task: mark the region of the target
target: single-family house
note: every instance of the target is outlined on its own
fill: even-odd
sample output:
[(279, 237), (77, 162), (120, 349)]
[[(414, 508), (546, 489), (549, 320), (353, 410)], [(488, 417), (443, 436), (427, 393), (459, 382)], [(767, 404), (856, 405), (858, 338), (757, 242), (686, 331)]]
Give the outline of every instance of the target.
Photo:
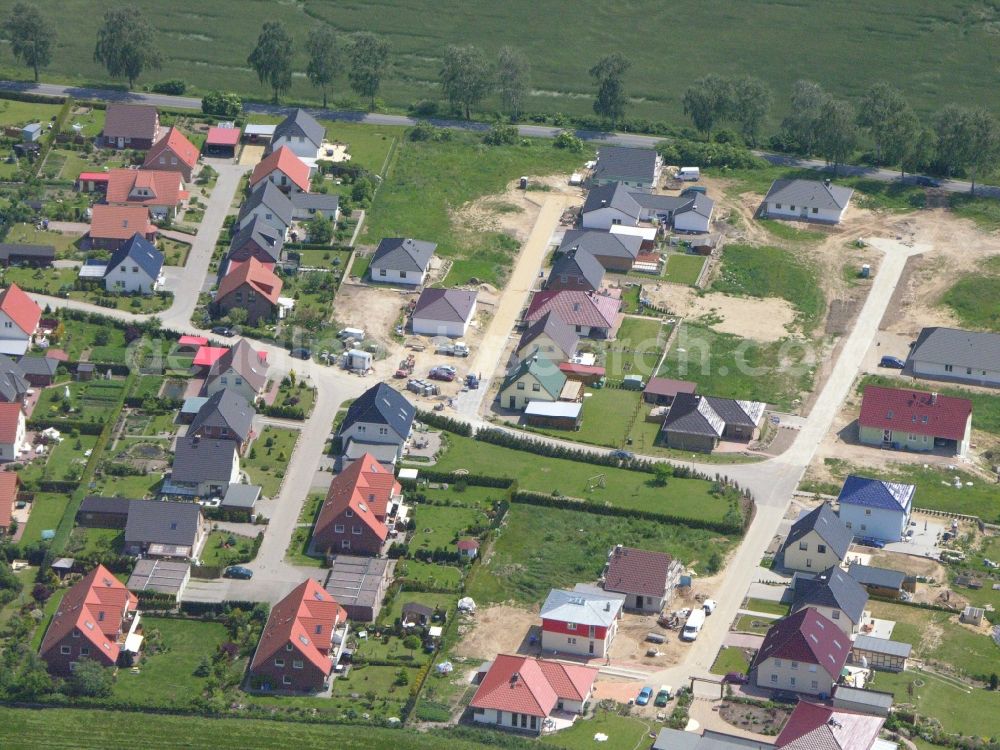
[(557, 314), (551, 311), (538, 316), (526, 329), (519, 340), (515, 352), (518, 361), (523, 361), (536, 355), (556, 362), (566, 359), (571, 359), (576, 353), (579, 337), (574, 328), (559, 318)]
[(0, 403), (0, 463), (4, 463), (18, 460), (21, 449), (25, 439), (26, 425), (25, 415), (20, 402), (13, 403)]
[(688, 195), (681, 195), (677, 196), (648, 193), (632, 190), (630, 195), (640, 207), (639, 220), (645, 222), (651, 222), (666, 225), (670, 224), (676, 210), (691, 202), (692, 198)]
[(37, 388), (46, 387), (53, 384), (58, 370), (59, 360), (49, 356), (33, 356), (22, 356), (18, 361), (18, 367), (21, 373), (30, 386)]
[(232, 483), (239, 482), (240, 466), (237, 440), (206, 439), (193, 436), (177, 438), (170, 478), (164, 482), (161, 492), (166, 495), (194, 496), (201, 498), (221, 497)]
[(574, 230), (566, 230), (558, 251), (561, 255), (573, 252), (586, 252), (595, 258), (607, 272), (626, 273), (630, 271), (637, 260), (642, 247), (642, 238), (634, 235), (588, 230)]
[(873, 539), (885, 542), (898, 542), (903, 536), (909, 524), (916, 487), (910, 484), (891, 482), (851, 474), (845, 481), (838, 498), (840, 519), (856, 538)]
[(151, 223), (148, 207), (137, 205), (118, 205), (98, 204), (93, 206), (90, 228), (87, 236), (90, 247), (114, 251), (137, 234), (151, 242), (155, 241), (157, 234), (157, 227)]
[(311, 115), (303, 109), (296, 109), (275, 127), (269, 148), (271, 152), (278, 150), (283, 147), (288, 149), (298, 157), (314, 160), (325, 138), (325, 128)]
[(597, 187), (590, 190), (581, 210), (581, 226), (585, 229), (608, 230), (614, 225), (635, 226), (639, 223), (642, 208), (623, 183), (617, 182)]
[(209, 128), (204, 144), (203, 149), (205, 155), (218, 158), (235, 158), (242, 134), (241, 129), (232, 122), (227, 122)]
[(220, 390), (231, 388), (252, 404), (263, 394), (267, 383), (267, 359), (260, 353), (254, 350), (246, 340), (241, 339), (234, 346), (224, 352), (212, 365), (205, 382), (204, 395), (209, 396)]
[(717, 448), (721, 440), (747, 442), (756, 438), (766, 407), (766, 403), (700, 395), (692, 393), (677, 393), (662, 427), (663, 440), (667, 446), (676, 449), (709, 452)]
[(143, 169), (175, 172), (180, 174), (184, 182), (190, 182), (199, 156), (198, 148), (176, 127), (171, 127), (165, 136), (159, 139), (148, 152), (143, 165)]
[(845, 557), (852, 541), (852, 534), (827, 502), (804, 514), (793, 523), (782, 549), (784, 567), (791, 570), (807, 572), (821, 571), (840, 564)]
[(22, 289), (12, 282), (0, 295), (0, 353), (15, 355), (23, 355), (30, 345), (41, 319), (41, 308)]
[(298, 157), (288, 147), (281, 147), (263, 158), (256, 166), (251, 174), (249, 184), (252, 188), (265, 181), (270, 181), (286, 193), (301, 192), (309, 192), (310, 184), (310, 167)]
[(807, 607), (811, 607), (833, 622), (848, 636), (857, 633), (863, 620), (868, 599), (868, 595), (864, 587), (839, 566), (834, 566), (818, 575), (796, 574), (793, 579), (794, 595), (791, 608), (793, 613)]
[(791, 691), (813, 695), (830, 695), (841, 674), (851, 649), (851, 640), (837, 625), (812, 608), (806, 608), (775, 622), (769, 629), (751, 667), (751, 674), (757, 687)]
[(475, 316), (477, 305), (477, 292), (462, 289), (424, 288), (418, 298), (411, 314), (412, 329), (414, 334), (433, 336), (460, 337), (465, 335), (471, 322)]
[(110, 103), (106, 108), (104, 128), (97, 144), (107, 148), (120, 149), (149, 150), (159, 139), (159, 116), (155, 107), (148, 105)]
[(417, 286), (424, 282), (430, 261), (437, 247), (436, 243), (406, 238), (386, 238), (381, 240), (372, 257), (369, 268), (369, 275), (372, 281)]
[(525, 656), (500, 654), (492, 661), (471, 702), (472, 719), (475, 723), (538, 735), (547, 719), (555, 712), (582, 714), (590, 697), (598, 672), (595, 668)]
[(187, 435), (207, 439), (235, 440), (238, 444), (241, 455), (253, 434), (253, 422), (257, 412), (244, 396), (232, 389), (225, 388), (214, 393), (205, 400), (195, 415), (187, 430)]
[(39, 653), (52, 673), (65, 677), (70, 675), (81, 659), (88, 658), (105, 667), (115, 667), (122, 652), (137, 653), (143, 637), (136, 632), (141, 618), (137, 609), (139, 600), (103, 565), (99, 564), (67, 591), (57, 606), (43, 638)]
[(617, 545), (610, 552), (602, 578), (604, 590), (626, 595), (624, 608), (658, 615), (670, 602), (683, 570), (681, 563), (669, 554)]
[(888, 448), (924, 451), (939, 449), (957, 455), (965, 456), (971, 439), (972, 405), (971, 400), (907, 389), (898, 389), (869, 385), (864, 388), (861, 410), (858, 422), (860, 443)]
[(477, 558), (480, 546), (480, 543), (476, 538), (466, 537), (458, 540), (456, 546), (459, 554), (463, 559), (470, 560)]
[(346, 645), (348, 628), (346, 611), (315, 579), (309, 578), (297, 586), (271, 609), (249, 668), (251, 686), (261, 690), (312, 693), (321, 692), (328, 688), (331, 675), (338, 664)]
[(872, 750), (879, 748), (879, 736), (885, 721), (885, 717), (832, 707), (802, 700), (798, 702), (776, 740), (774, 747), (778, 750)]
[(146, 207), (153, 219), (175, 218), (178, 206), (187, 199), (188, 195), (183, 189), (182, 177), (178, 172), (141, 169), (115, 169), (110, 171), (107, 189), (106, 202), (111, 205), (133, 206), (138, 205)]
[(551, 311), (565, 323), (573, 327), (578, 336), (599, 339), (606, 339), (612, 337), (620, 322), (621, 299), (610, 295), (591, 292), (567, 291), (542, 291), (534, 294), (526, 314), (526, 321), (530, 325)]
[(369, 453), (385, 466), (394, 466), (402, 457), (410, 435), (415, 414), (415, 407), (398, 391), (385, 383), (379, 383), (366, 391), (351, 404), (337, 433), (341, 444), (341, 468)]
[(148, 240), (139, 234), (135, 234), (114, 251), (105, 268), (103, 279), (106, 291), (113, 292), (148, 294), (152, 293), (158, 284), (164, 260), (163, 254)]
[(50, 267), (55, 259), (56, 251), (53, 245), (18, 243), (0, 243), (0, 266), (6, 267), (13, 266), (25, 266), (38, 268), (45, 267)]
[(697, 389), (697, 384), (693, 382), (657, 377), (650, 377), (643, 390), (643, 400), (649, 404), (661, 406), (670, 406), (677, 395), (681, 393), (694, 394)]
[(395, 517), (402, 502), (402, 488), (392, 473), (370, 454), (366, 453), (333, 478), (314, 528), (312, 546), (317, 554), (331, 555), (340, 553), (379, 556), (390, 529), (388, 525)]
[(131, 499), (124, 497), (115, 497), (91, 495), (86, 495), (82, 501), (79, 509), (76, 514), (75, 519), (77, 525), (86, 528), (124, 529), (127, 524)]
[(241, 226), (234, 234), (225, 259), (231, 262), (243, 262), (253, 258), (264, 264), (275, 264), (281, 260), (285, 235), (284, 230), (276, 228), (265, 220), (261, 215), (255, 215)]
[(899, 598), (903, 590), (907, 575), (903, 571), (855, 563), (851, 563), (847, 573), (866, 589), (870, 595), (890, 599)]
[(277, 317), (278, 309), (278, 301), (283, 285), (282, 279), (277, 276), (270, 267), (251, 256), (247, 261), (229, 261), (227, 273), (220, 282), (213, 300), (214, 310), (220, 315), (225, 315), (235, 308), (247, 310), (247, 324), (254, 326), (263, 320), (270, 320)]
[(554, 402), (558, 401), (568, 378), (559, 368), (557, 363), (542, 357), (532, 357), (517, 364), (505, 377), (500, 387), (498, 397), (501, 408), (522, 411), (533, 401)]
[(632, 190), (652, 193), (659, 183), (663, 161), (658, 152), (653, 149), (647, 149), (602, 145), (597, 152), (597, 161), (592, 174), (591, 183), (596, 186), (609, 185), (620, 183)]
[(971, 331), (942, 327), (923, 328), (909, 354), (908, 364), (916, 377), (959, 382), (980, 386), (1000, 387), (1000, 334), (996, 333)]
[(417, 602), (405, 602), (401, 608), (401, 613), (400, 622), (403, 627), (425, 627), (430, 625), (434, 617), (435, 609)]
[(202, 517), (201, 507), (198, 503), (137, 499), (130, 502), (124, 536), (124, 550), (126, 554), (146, 557), (191, 559), (196, 557), (206, 534), (206, 526)]
[(706, 195), (698, 192), (692, 192), (682, 196), (686, 201), (674, 210), (672, 216), (673, 227), (676, 232), (691, 233), (709, 233), (714, 211), (714, 201)]
[(571, 250), (559, 255), (554, 262), (546, 283), (545, 288), (554, 291), (597, 291), (603, 286), (604, 268), (598, 260), (588, 252), (579, 250)]
[(24, 404), (31, 385), (25, 375), (20, 365), (7, 355), (0, 354), (0, 402)]
[(243, 229), (256, 219), (271, 227), (278, 236), (284, 238), (286, 232), (293, 222), (293, 205), (291, 199), (273, 183), (269, 181), (264, 181), (251, 191), (241, 206), (235, 224), (237, 230)]
[(541, 646), (544, 651), (560, 652), (596, 658), (605, 658), (618, 631), (618, 623), (622, 616), (624, 595), (609, 593), (603, 594), (574, 590), (552, 589), (541, 607), (542, 631)]
[(853, 641), (850, 659), (852, 664), (879, 671), (894, 672), (901, 672), (905, 670), (907, 661), (912, 653), (912, 644), (865, 634), (858, 634)]
[(773, 182), (762, 204), (761, 213), (768, 218), (787, 219), (795, 219), (834, 224), (840, 223), (849, 205), (854, 189), (832, 184), (830, 180), (779, 179)]
[(0, 476), (0, 538), (8, 534), (13, 522), (13, 511), (17, 498), (19, 484), (18, 475), (13, 472), (1, 471)]
[(339, 206), (339, 196), (335, 194), (317, 193), (292, 193), (290, 199), (293, 209), (293, 217), (296, 221), (307, 222), (321, 216), (334, 223), (338, 220), (340, 211)]

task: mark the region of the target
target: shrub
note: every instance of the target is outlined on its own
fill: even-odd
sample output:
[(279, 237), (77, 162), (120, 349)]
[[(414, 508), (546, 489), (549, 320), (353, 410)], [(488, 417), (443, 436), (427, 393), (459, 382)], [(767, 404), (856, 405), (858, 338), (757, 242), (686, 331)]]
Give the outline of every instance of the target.
[(497, 146), (504, 145), (513, 145), (517, 143), (519, 138), (519, 134), (517, 126), (508, 124), (496, 123), (483, 138), (483, 142), (489, 145)]
[(553, 145), (557, 148), (569, 150), (575, 152), (582, 152), (584, 145), (582, 139), (570, 132), (564, 130), (559, 133), (555, 139)]
[(181, 95), (185, 93), (186, 89), (186, 82), (181, 79), (171, 79), (153, 84), (151, 88), (152, 92), (161, 94), (174, 95)]
[(242, 102), (238, 94), (231, 92), (212, 91), (205, 95), (202, 100), (202, 113), (207, 114), (231, 118), (239, 116), (242, 110)]

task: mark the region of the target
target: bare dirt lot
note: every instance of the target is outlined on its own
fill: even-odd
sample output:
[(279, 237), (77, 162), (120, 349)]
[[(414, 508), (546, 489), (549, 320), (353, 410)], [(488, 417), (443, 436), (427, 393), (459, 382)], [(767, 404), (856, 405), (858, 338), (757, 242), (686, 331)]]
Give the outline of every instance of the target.
[(736, 297), (719, 293), (705, 293), (700, 295), (691, 287), (662, 283), (654, 286), (644, 286), (643, 291), (655, 304), (690, 319), (701, 319), (716, 331), (761, 341), (777, 341), (787, 336), (794, 323), (796, 312), (792, 305), (785, 300), (777, 298), (760, 299)]
[[(539, 620), (537, 612), (507, 605), (495, 605), (479, 609), (471, 619), (471, 626), (462, 636), (454, 651), (455, 655), (473, 658), (492, 659), (499, 653), (518, 653), (524, 647), (533, 628), (537, 629)], [(459, 629), (466, 627), (463, 622)]]

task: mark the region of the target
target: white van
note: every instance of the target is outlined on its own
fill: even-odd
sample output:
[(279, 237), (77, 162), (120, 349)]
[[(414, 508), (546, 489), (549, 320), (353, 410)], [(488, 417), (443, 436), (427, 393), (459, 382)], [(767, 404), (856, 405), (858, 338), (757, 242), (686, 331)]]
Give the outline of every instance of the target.
[(689, 641), (696, 640), (705, 622), (706, 616), (704, 609), (694, 609), (688, 618), (681, 634), (681, 639)]
[(676, 178), (683, 181), (696, 181), (700, 180), (700, 167), (683, 167), (676, 173)]

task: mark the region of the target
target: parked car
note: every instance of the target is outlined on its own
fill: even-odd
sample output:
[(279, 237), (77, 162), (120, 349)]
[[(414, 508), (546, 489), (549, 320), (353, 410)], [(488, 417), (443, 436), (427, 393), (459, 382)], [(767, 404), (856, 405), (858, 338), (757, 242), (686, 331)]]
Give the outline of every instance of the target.
[(647, 705), (653, 696), (653, 687), (647, 686), (643, 687), (635, 701), (637, 705), (643, 706)]
[(716, 600), (712, 599), (706, 599), (702, 605), (703, 609), (707, 615), (711, 615), (714, 611), (717, 606)]
[(449, 382), (453, 381), (455, 379), (457, 372), (454, 368), (446, 365), (432, 368), (429, 373), (429, 378), (442, 381)]
[(253, 576), (253, 571), (243, 566), (234, 565), (226, 568), (223, 572), (223, 577), (246, 580), (250, 580)]
[(668, 686), (662, 684), (655, 698), (654, 703), (655, 707), (662, 707), (666, 706), (670, 699), (672, 691), (672, 689)]
[(308, 360), (312, 358), (312, 353), (309, 348), (295, 348), (290, 351), (290, 357), (296, 358), (304, 360)]
[(885, 546), (885, 542), (875, 538), (867, 537), (859, 539), (859, 543), (863, 546), (874, 547), (872, 548), (880, 549)]
[(930, 177), (924, 176), (918, 176), (915, 181), (918, 186), (931, 187), (936, 188), (941, 186), (941, 182), (938, 180)]
[(211, 333), (221, 336), (226, 337), (232, 337), (235, 333), (234, 329), (228, 326), (216, 326), (211, 329)]
[(901, 359), (897, 357), (889, 355), (885, 355), (880, 358), (879, 365), (880, 367), (897, 369), (903, 369), (905, 366), (905, 362)]
[(635, 454), (631, 452), (623, 450), (615, 450), (610, 454), (615, 458), (625, 461), (633, 460), (635, 458)]
[(746, 674), (739, 672), (728, 672), (723, 678), (722, 682), (725, 684), (747, 684), (748, 680), (748, 676)]

